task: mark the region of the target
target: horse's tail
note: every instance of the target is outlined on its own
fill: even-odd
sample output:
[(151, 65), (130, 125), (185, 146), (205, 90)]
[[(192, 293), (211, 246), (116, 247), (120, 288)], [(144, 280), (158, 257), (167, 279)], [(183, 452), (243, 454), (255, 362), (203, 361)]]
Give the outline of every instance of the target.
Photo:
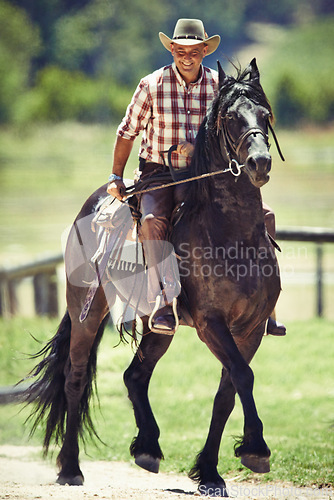
[[(64, 389), (66, 374), (70, 369), (70, 360), (69, 355), (71, 327), (71, 320), (68, 312), (66, 312), (54, 336), (33, 358), (44, 357), (30, 373), (28, 377), (37, 379), (25, 390), (24, 399), (25, 403), (32, 403), (36, 406), (26, 421), (32, 420), (33, 424), (30, 432), (31, 436), (40, 424), (45, 424), (44, 455), (47, 455), (50, 443), (53, 438), (57, 445), (64, 440), (67, 409), (67, 403)], [(80, 415), (79, 431), (82, 438), (84, 428), (91, 434), (97, 435), (92, 422), (89, 410), (89, 404), (90, 398), (96, 386), (96, 373), (97, 351), (109, 314), (102, 322), (99, 328), (92, 347), (87, 367), (87, 384), (80, 402), (79, 417)]]

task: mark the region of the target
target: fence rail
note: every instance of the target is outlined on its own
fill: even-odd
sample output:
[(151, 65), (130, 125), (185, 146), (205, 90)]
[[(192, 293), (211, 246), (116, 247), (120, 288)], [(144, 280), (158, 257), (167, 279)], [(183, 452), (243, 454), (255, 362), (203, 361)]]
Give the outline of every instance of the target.
[(291, 227), (287, 228), (277, 228), (276, 234), (277, 240), (300, 241), (306, 242), (323, 243), (334, 243), (334, 229), (311, 227)]
[[(57, 254), (57, 255), (15, 267), (8, 267), (0, 269), (0, 316), (6, 316), (15, 315), (18, 311), (17, 288), (22, 280), (26, 278), (32, 278), (35, 311), (37, 315), (58, 316), (58, 288), (57, 269), (63, 262), (63, 254)], [(326, 228), (304, 227), (290, 227), (288, 228), (278, 228), (276, 237), (278, 241), (311, 242), (316, 243), (316, 308), (318, 316), (322, 316), (324, 308), (323, 275), (323, 243), (334, 243), (334, 230)]]

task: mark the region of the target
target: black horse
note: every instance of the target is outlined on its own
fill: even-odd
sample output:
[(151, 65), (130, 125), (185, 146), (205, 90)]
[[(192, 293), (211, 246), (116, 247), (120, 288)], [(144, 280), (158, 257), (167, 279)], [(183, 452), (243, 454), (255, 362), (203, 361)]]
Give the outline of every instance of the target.
[[(269, 179), (271, 164), (268, 141), (268, 130), (271, 126), (272, 112), (259, 80), (255, 58), (248, 68), (234, 77), (226, 76), (219, 64), (219, 91), (200, 129), (190, 170), (193, 177), (209, 173), (215, 174), (190, 183), (178, 222), (173, 229), (171, 240), (180, 259), (182, 287), (187, 297), (187, 307), (198, 335), (222, 364), (221, 382), (215, 398), (210, 428), (206, 443), (189, 475), (197, 482), (202, 493), (213, 491), (216, 496), (227, 496), (225, 482), (217, 472), (218, 456), (222, 432), (235, 403), (235, 393), (240, 397), (244, 413), (244, 436), (236, 445), (235, 452), (245, 466), (256, 472), (269, 472), (269, 450), (263, 438), (263, 425), (258, 415), (253, 396), (254, 375), (249, 365), (262, 340), (267, 319), (273, 310), (280, 292), (280, 279), (273, 247), (265, 228), (260, 189)], [(78, 320), (87, 299), (88, 284), (95, 276), (89, 261), (97, 246), (96, 235), (91, 231), (85, 243), (78, 239), (74, 226), (68, 240), (65, 262), (77, 261), (76, 270), (67, 269), (67, 310), (56, 334), (41, 352), (43, 358), (31, 374), (37, 378), (27, 391), (28, 400), (36, 396), (33, 431), (42, 420), (46, 421), (44, 446), (46, 453), (52, 438), (62, 446), (57, 460), (60, 470), (57, 482), (61, 484), (79, 485), (84, 482), (78, 459), (79, 452), (78, 435), (83, 436), (85, 431), (95, 432), (89, 413), (89, 403), (95, 380), (97, 350), (108, 316), (111, 298), (115, 293), (114, 284), (101, 275), (88, 315), (84, 321)], [(143, 334), (138, 351), (124, 376), (139, 432), (129, 449), (138, 465), (153, 472), (158, 472), (162, 453), (158, 442), (159, 430), (148, 400), (148, 387), (155, 365), (167, 350), (174, 336), (149, 332), (147, 317), (143, 317)], [(95, 214), (97, 205), (106, 197), (106, 186), (102, 186), (86, 201), (75, 221)]]

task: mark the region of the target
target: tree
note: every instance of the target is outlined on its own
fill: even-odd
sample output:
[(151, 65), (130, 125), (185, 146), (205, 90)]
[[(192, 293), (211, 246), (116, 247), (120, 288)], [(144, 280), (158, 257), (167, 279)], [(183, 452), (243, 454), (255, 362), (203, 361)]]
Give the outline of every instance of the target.
[(11, 5), (6, 0), (0, 0), (0, 86), (1, 90), (0, 95), (0, 122), (5, 122), (10, 120), (15, 112), (15, 104), (17, 100), (27, 87), (29, 82), (29, 77), (32, 59), (37, 55), (40, 49), (40, 41), (38, 29), (32, 25), (25, 11)]
[(150, 0), (141, 0), (141, 2), (127, 2), (123, 0), (93, 0), (83, 8), (72, 12), (59, 18), (54, 27), (55, 45), (55, 61), (61, 66), (67, 69), (83, 71), (91, 76), (100, 77), (111, 77), (120, 82), (133, 85), (138, 79), (152, 69), (152, 58), (154, 59), (158, 45), (157, 35), (166, 12), (165, 7), (158, 2)]
[(334, 69), (333, 47), (334, 43), (334, 17), (328, 17), (291, 29), (278, 45), (262, 71), (264, 87), (271, 89), (271, 99), (278, 122), (285, 127), (301, 121), (310, 121), (314, 123), (325, 123), (334, 120), (334, 83), (333, 79)]

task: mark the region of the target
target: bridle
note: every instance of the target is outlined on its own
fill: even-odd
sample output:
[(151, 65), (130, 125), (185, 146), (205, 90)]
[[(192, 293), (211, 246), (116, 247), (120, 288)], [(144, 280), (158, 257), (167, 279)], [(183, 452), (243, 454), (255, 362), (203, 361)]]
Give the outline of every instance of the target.
[[(219, 136), (222, 143), (224, 152), (229, 164), (229, 168), (232, 174), (236, 176), (239, 176), (244, 165), (239, 164), (238, 160), (240, 151), (244, 143), (248, 137), (260, 135), (264, 138), (268, 151), (270, 148), (269, 137), (267, 133), (262, 130), (261, 128), (255, 127), (250, 128), (240, 135), (237, 140), (233, 140), (231, 137), (226, 124), (227, 118), (222, 116), (220, 112), (219, 112), (217, 120), (217, 136)], [(268, 118), (268, 127), (272, 134), (279, 154), (282, 160), (282, 161), (286, 161), (282, 153), (275, 133)]]

